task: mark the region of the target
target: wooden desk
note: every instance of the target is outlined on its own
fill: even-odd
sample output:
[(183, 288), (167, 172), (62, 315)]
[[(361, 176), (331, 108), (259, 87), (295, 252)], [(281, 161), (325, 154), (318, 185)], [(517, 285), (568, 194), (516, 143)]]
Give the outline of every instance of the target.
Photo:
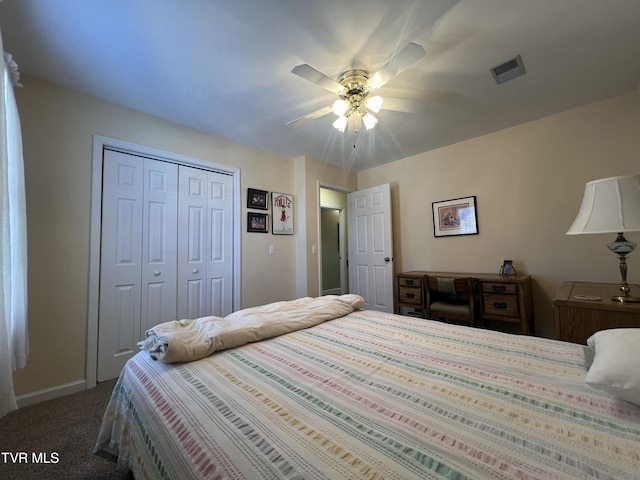
[(531, 279), (530, 275), (512, 275), (506, 276), (495, 274), (462, 273), (418, 271), (408, 271), (396, 275), (396, 300), (395, 313), (402, 313), (405, 307), (425, 318), (427, 310), (424, 276), (459, 277), (472, 277), (474, 284), (474, 288), (480, 304), (480, 319), (487, 321), (493, 320), (519, 324), (521, 333), (532, 334), (534, 330)]
[[(553, 300), (553, 304), (557, 339), (576, 343), (585, 344), (587, 339), (597, 331), (610, 328), (640, 327), (640, 303), (623, 303), (611, 300), (612, 296), (619, 293), (620, 284), (577, 282), (568, 281), (563, 283)], [(635, 296), (640, 295), (640, 286), (631, 285), (631, 294)], [(602, 300), (586, 300), (575, 297), (592, 296), (600, 297)]]

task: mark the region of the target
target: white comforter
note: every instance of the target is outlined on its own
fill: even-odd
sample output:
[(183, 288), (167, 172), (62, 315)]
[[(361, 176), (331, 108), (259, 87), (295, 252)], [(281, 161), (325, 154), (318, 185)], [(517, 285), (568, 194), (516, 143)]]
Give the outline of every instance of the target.
[(208, 356), (215, 352), (287, 333), (316, 325), (325, 321), (344, 316), (361, 307), (365, 300), (361, 296), (350, 294), (338, 296), (331, 295), (314, 298), (306, 297), (291, 301), (283, 301), (237, 311), (223, 318), (213, 316), (162, 323), (147, 331), (145, 340), (138, 343), (141, 349), (147, 350), (152, 358), (169, 363), (194, 361)]

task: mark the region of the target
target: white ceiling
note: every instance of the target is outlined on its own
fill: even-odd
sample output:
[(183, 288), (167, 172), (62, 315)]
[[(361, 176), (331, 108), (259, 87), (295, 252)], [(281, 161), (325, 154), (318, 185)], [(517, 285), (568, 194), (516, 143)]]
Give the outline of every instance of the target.
[[(354, 169), (367, 168), (631, 91), (640, 84), (640, 0), (97, 0), (0, 0), (0, 20), (5, 50), (13, 54), (23, 75), (28, 75), (248, 145), (287, 156), (305, 155)], [(289, 121), (332, 103), (336, 95), (291, 73), (293, 66), (306, 63), (333, 78), (354, 67), (374, 72), (410, 41), (423, 45), (428, 55), (385, 85), (379, 94), (410, 99), (423, 111), (413, 114), (384, 110), (377, 115), (380, 121), (374, 130), (360, 133), (356, 142), (332, 128), (332, 114), (295, 128), (284, 125)], [(497, 86), (488, 69), (521, 54), (527, 74)]]

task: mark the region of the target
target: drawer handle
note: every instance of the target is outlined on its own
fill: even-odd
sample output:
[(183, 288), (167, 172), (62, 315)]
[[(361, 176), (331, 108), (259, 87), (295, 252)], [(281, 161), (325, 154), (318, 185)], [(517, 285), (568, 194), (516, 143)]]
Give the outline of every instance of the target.
[(408, 298), (413, 299), (415, 296), (415, 294), (411, 293), (407, 293), (406, 296)]
[(493, 291), (496, 292), (503, 292), (506, 290), (506, 286), (502, 285), (493, 285), (492, 288)]
[(405, 285), (412, 285), (414, 284), (414, 280), (412, 279), (407, 279), (405, 283), (407, 284)]
[(507, 303), (505, 302), (493, 302), (493, 304), (494, 308), (499, 309), (506, 309), (507, 307)]

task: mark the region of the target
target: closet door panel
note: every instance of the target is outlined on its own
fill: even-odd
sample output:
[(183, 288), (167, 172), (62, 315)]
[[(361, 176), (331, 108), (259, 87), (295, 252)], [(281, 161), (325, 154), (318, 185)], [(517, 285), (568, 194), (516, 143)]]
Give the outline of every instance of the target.
[(141, 319), (143, 332), (160, 323), (176, 320), (177, 309), (177, 212), (178, 166), (171, 163), (144, 158), (144, 202), (142, 232), (143, 242), (142, 286), (142, 304)]
[(207, 269), (206, 255), (207, 249), (207, 176), (208, 172), (190, 167), (180, 166), (178, 175), (179, 179), (178, 218), (178, 317), (191, 319), (209, 315), (207, 305), (206, 275)]
[(97, 380), (101, 381), (118, 376), (124, 364), (138, 349), (137, 344), (141, 335), (140, 319), (141, 297), (141, 276), (142, 246), (141, 229), (143, 210), (143, 164), (135, 157), (111, 151), (105, 149), (103, 165), (103, 204), (101, 240), (101, 260), (99, 314), (98, 365)]
[(233, 181), (232, 176), (180, 165), (179, 169), (178, 230), (178, 311), (180, 318), (196, 318), (209, 315), (224, 316), (232, 312), (233, 304)]
[(232, 176), (212, 172), (208, 172), (208, 202), (207, 206), (209, 214), (209, 242), (207, 274), (209, 289), (209, 304), (210, 314), (223, 317), (232, 312), (233, 287), (232, 289), (233, 273), (233, 185)]

